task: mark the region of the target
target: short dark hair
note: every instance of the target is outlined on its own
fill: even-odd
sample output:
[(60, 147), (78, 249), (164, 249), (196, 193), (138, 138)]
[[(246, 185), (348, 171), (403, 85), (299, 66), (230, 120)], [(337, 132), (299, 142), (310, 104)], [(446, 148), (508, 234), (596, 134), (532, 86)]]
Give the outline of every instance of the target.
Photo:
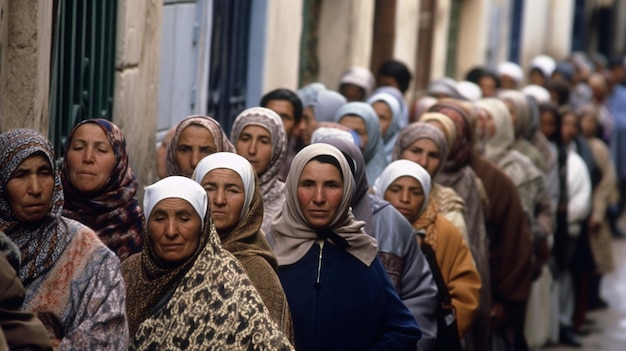
[(412, 78), (412, 75), (407, 66), (403, 63), (399, 61), (391, 59), (381, 64), (378, 70), (377, 75), (381, 75), (393, 77), (397, 81), (399, 90), (404, 94), (408, 89), (410, 82)]
[(288, 89), (280, 88), (281, 89), (276, 89), (269, 92), (262, 97), (260, 103), (260, 107), (267, 107), (268, 102), (274, 100), (282, 100), (290, 102), (292, 106), (293, 110), (295, 123), (298, 124), (302, 118), (302, 114), (303, 108), (302, 103), (300, 99), (296, 93)]

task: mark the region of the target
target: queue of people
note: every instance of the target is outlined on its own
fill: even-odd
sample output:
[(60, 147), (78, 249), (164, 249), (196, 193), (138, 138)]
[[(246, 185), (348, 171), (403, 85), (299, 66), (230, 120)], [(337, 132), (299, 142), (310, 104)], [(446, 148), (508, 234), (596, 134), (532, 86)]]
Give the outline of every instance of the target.
[(42, 135), (30, 129), (17, 129), (0, 134), (0, 287), (0, 349), (73, 350), (219, 349), (224, 350), (532, 350), (553, 342), (579, 347), (587, 311), (604, 305), (598, 293), (601, 276), (613, 269), (610, 247), (611, 236), (621, 236), (614, 222), (624, 210), (626, 167), (623, 143), (626, 133), (624, 61), (595, 66), (589, 57), (578, 53), (559, 62), (542, 54), (526, 70), (512, 62), (472, 69), (461, 83), (449, 78), (432, 80), (427, 90), (408, 105), (404, 96), (413, 77), (404, 64), (394, 59), (384, 63), (376, 75), (362, 67), (351, 67), (340, 77), (336, 91), (316, 82), (295, 91), (281, 88), (267, 93), (256, 106), (239, 113), (229, 134), (210, 116), (189, 116), (173, 127), (157, 150), (158, 181), (146, 187), (140, 207), (137, 179), (130, 166), (123, 130), (108, 120), (90, 119), (77, 124), (68, 137), (62, 164), (58, 166), (52, 144)]

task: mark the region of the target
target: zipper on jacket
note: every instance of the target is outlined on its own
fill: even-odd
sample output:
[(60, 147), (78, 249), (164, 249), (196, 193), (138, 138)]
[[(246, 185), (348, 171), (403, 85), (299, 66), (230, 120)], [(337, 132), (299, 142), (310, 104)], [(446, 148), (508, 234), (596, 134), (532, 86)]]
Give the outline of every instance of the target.
[(320, 283), (321, 269), (323, 254), (324, 241), (322, 240), (318, 240), (317, 243), (320, 246), (318, 260), (317, 276), (316, 278), (315, 287), (318, 288), (320, 287)]

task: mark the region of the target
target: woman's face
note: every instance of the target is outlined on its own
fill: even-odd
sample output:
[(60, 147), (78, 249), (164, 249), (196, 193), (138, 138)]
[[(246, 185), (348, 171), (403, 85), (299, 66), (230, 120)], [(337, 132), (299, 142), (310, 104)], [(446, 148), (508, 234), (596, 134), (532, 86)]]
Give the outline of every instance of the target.
[(563, 115), (562, 120), (561, 132), (562, 140), (566, 144), (574, 140), (574, 138), (578, 135), (579, 131), (578, 122), (577, 118), (574, 113), (567, 113)]
[(202, 158), (217, 151), (216, 145), (213, 137), (210, 131), (202, 126), (191, 124), (184, 129), (181, 133), (176, 146), (176, 154), (175, 159), (180, 170), (183, 176), (191, 177), (196, 166)]
[(381, 130), (381, 135), (384, 135), (389, 127), (392, 121), (393, 116), (388, 104), (383, 101), (377, 101), (371, 104), (372, 107), (375, 111), (379, 119)]
[(384, 199), (392, 204), (409, 222), (414, 223), (419, 217), (419, 213), (424, 202), (425, 198), (422, 186), (415, 178), (408, 176), (403, 176), (396, 179), (386, 190), (384, 194)]
[(245, 189), (240, 175), (231, 169), (219, 168), (213, 170), (206, 174), (202, 180), (201, 184), (208, 194), (211, 205), (211, 211), (213, 222), (218, 233), (222, 234), (235, 227), (239, 221), (242, 211), (245, 198)]
[(486, 75), (481, 77), (480, 77), (478, 81), (478, 85), (480, 86), (483, 96), (484, 97), (493, 97), (496, 95), (497, 89), (496, 82), (493, 77)]
[(347, 115), (340, 118), (339, 124), (343, 125), (355, 131), (358, 135), (361, 141), (361, 145), (360, 147), (362, 151), (363, 151), (368, 143), (369, 139), (368, 132), (365, 122), (361, 117), (354, 115)]
[(546, 138), (552, 138), (557, 131), (556, 118), (551, 111), (542, 111), (540, 117), (540, 130)]
[(441, 154), (438, 146), (433, 140), (425, 138), (417, 140), (403, 151), (400, 158), (412, 161), (418, 164), (428, 171), (431, 177), (433, 177), (441, 162)]
[(106, 185), (111, 175), (117, 164), (114, 151), (103, 129), (95, 123), (86, 123), (77, 128), (73, 136), (67, 152), (67, 163), (69, 180), (76, 189), (83, 192), (90, 193), (97, 191)]
[(10, 208), (17, 219), (25, 223), (30, 223), (39, 221), (49, 212), (54, 188), (54, 176), (52, 168), (47, 159), (41, 155), (34, 155), (24, 160), (11, 175), (7, 183), (6, 187)]
[(333, 165), (312, 160), (304, 168), (302, 172), (298, 183), (297, 194), (298, 200), (304, 216), (309, 225), (314, 228), (327, 228), (335, 217), (341, 203), (343, 192), (344, 182), (338, 169)]
[(255, 125), (249, 125), (242, 130), (235, 145), (237, 153), (247, 159), (252, 165), (258, 176), (262, 175), (268, 169), (272, 155), (272, 141), (270, 133), (266, 128)]
[(598, 124), (597, 120), (594, 115), (589, 113), (586, 113), (582, 116), (580, 125), (581, 129), (580, 131), (583, 136), (588, 138), (593, 137), (595, 136), (598, 128)]
[(158, 202), (153, 209), (148, 220), (148, 234), (156, 253), (158, 257), (166, 261), (173, 262), (184, 260), (192, 256), (198, 247), (199, 239), (201, 234), (202, 220), (190, 203), (185, 200), (178, 198), (167, 198)]
[(295, 115), (294, 108), (292, 104), (289, 100), (280, 100), (277, 99), (268, 101), (265, 107), (274, 111), (281, 117), (287, 136), (291, 137), (293, 133), (296, 126), (295, 121)]

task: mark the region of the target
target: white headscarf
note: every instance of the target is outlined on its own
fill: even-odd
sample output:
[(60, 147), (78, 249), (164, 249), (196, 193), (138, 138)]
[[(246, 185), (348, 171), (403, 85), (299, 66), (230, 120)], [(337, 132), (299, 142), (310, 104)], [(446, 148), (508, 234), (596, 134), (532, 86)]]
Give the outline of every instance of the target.
[(249, 161), (240, 155), (228, 152), (219, 152), (205, 157), (198, 163), (192, 176), (193, 180), (198, 184), (201, 184), (204, 177), (210, 172), (215, 169), (228, 169), (237, 173), (241, 178), (244, 188), (245, 195), (244, 202), (240, 216), (240, 220), (248, 212), (255, 190), (255, 173), (253, 168)]
[(183, 199), (189, 203), (200, 217), (203, 224), (203, 231), (208, 205), (208, 197), (204, 189), (197, 183), (187, 177), (179, 176), (169, 176), (145, 188), (144, 200), (143, 201), (145, 218), (148, 220), (153, 209), (161, 200), (171, 198)]
[(421, 215), (428, 205), (429, 196), (431, 188), (431, 177), (427, 171), (417, 163), (405, 159), (395, 161), (389, 164), (377, 179), (373, 187), (374, 194), (384, 199), (384, 194), (388, 187), (397, 179), (404, 176), (409, 176), (417, 180), (421, 184), (424, 195), (424, 200), (420, 209), (419, 214)]
[(365, 99), (369, 96), (374, 88), (375, 84), (375, 79), (373, 75), (367, 68), (358, 66), (353, 66), (342, 74), (339, 84), (351, 84), (355, 85), (364, 89), (365, 93)]
[(523, 79), (523, 71), (521, 67), (516, 63), (507, 61), (502, 63), (498, 66), (497, 71), (500, 76), (505, 75), (511, 77), (519, 87)]

